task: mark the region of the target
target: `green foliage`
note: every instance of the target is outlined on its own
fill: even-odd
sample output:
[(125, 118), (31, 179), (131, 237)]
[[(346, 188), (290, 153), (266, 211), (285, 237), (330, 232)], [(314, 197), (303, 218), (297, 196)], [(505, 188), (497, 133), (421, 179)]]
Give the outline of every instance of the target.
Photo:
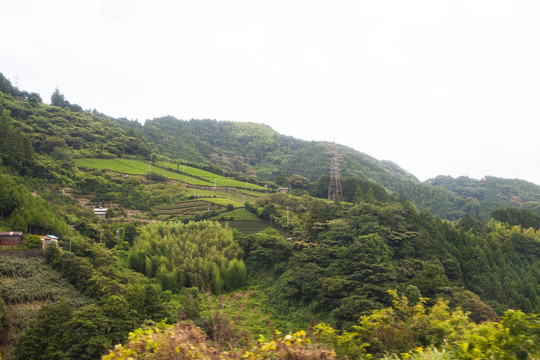
[(304, 190), (308, 189), (309, 185), (309, 183), (308, 179), (302, 176), (297, 174), (294, 174), (289, 177), (288, 181), (290, 185), (293, 189), (297, 189)]
[[(135, 133), (131, 134), (121, 128), (110, 118), (96, 112), (83, 111), (77, 104), (69, 104), (58, 91), (55, 91), (53, 103), (59, 106), (52, 106), (40, 104), (34, 96), (29, 96), (28, 101), (22, 101), (0, 94), (0, 112), (4, 109), (9, 111), (12, 125), (26, 134), (31, 134), (31, 144), (41, 156), (45, 155), (63, 158), (66, 154), (64, 150), (68, 150), (76, 155), (100, 157), (136, 155), (146, 158), (150, 157), (151, 149), (147, 141)], [(48, 178), (53, 178), (66, 170), (51, 164), (43, 165), (32, 168), (32, 174), (36, 176), (44, 176)], [(55, 146), (63, 150), (55, 151)], [(19, 144), (25, 150), (24, 143)]]
[(215, 185), (218, 187), (231, 187), (261, 191), (265, 188), (259, 184), (255, 184), (253, 183), (255, 179), (250, 179), (246, 178), (241, 180), (235, 178), (231, 178), (228, 173), (226, 174), (219, 168), (202, 169), (199, 167), (205, 167), (200, 165), (194, 166), (196, 164), (188, 165), (180, 165), (180, 162), (175, 163), (165, 162), (158, 162), (156, 165), (160, 167), (172, 170), (180, 177), (183, 182), (184, 178), (189, 184), (209, 186), (207, 184)]
[(67, 225), (64, 219), (45, 202), (42, 198), (29, 196), (25, 198), (25, 199), (21, 206), (15, 209), (11, 215), (10, 221), (14, 229), (22, 230), (29, 233), (50, 234), (56, 234), (60, 236), (67, 233)]
[(29, 302), (46, 300), (55, 302), (60, 301), (68, 301), (73, 304), (80, 306), (88, 303), (89, 299), (79, 293), (64, 279), (55, 271), (49, 267), (40, 258), (34, 258), (24, 259), (5, 257), (0, 257), (0, 276), (4, 278), (2, 285), (2, 299), (9, 304), (16, 304)]
[(272, 268), (277, 264), (288, 260), (292, 253), (292, 244), (286, 240), (276, 231), (272, 229), (268, 229), (263, 231), (250, 235), (241, 240), (241, 244), (244, 250), (247, 261), (255, 268)]
[(506, 208), (493, 210), (490, 217), (498, 221), (507, 223), (512, 226), (517, 225), (521, 226), (523, 228), (529, 228), (540, 229), (540, 215), (534, 214), (526, 210), (522, 210), (511, 207)]
[(472, 323), (461, 310), (450, 311), (446, 302), (439, 299), (432, 307), (425, 307), (425, 298), (412, 305), (406, 297), (400, 297), (392, 290), (393, 302), (391, 307), (374, 311), (368, 315), (362, 316), (352, 330), (340, 332), (323, 323), (317, 325), (315, 334), (301, 330), (284, 336), (276, 329), (271, 338), (260, 337), (256, 344), (242, 343), (231, 326), (230, 319), (222, 316), (213, 318), (209, 327), (215, 330), (208, 336), (190, 322), (179, 323), (174, 326), (161, 323), (156, 327), (136, 330), (129, 335), (129, 342), (124, 345), (117, 345), (104, 359), (150, 358), (155, 359), (177, 359), (194, 358), (217, 359), (364, 359), (378, 358), (395, 359), (519, 359), (537, 358), (540, 354), (540, 324), (538, 316), (512, 311), (507, 312), (501, 322)]
[[(69, 336), (69, 330), (66, 324), (73, 318), (73, 309), (65, 302), (54, 305), (46, 306), (42, 308), (32, 325), (18, 343), (14, 355), (14, 359), (26, 360), (29, 359), (66, 359), (64, 339)], [(50, 333), (55, 334), (56, 341), (50, 341)]]
[(43, 243), (39, 235), (28, 235), (23, 238), (22, 245), (24, 249), (37, 249), (42, 247)]
[(34, 105), (42, 102), (40, 95), (34, 92), (29, 94), (27, 91), (20, 91), (17, 87), (12, 85), (10, 80), (5, 77), (1, 72), (0, 74), (0, 92), (11, 95), (12, 97), (22, 101), (26, 101)]
[(327, 349), (321, 344), (313, 341), (305, 331), (300, 331), (284, 336), (277, 330), (271, 340), (261, 337), (255, 345), (251, 346), (236, 347), (219, 341), (208, 339), (203, 332), (192, 324), (185, 324), (179, 323), (174, 326), (168, 326), (159, 323), (156, 328), (138, 329), (131, 333), (127, 345), (118, 345), (107, 355), (102, 360), (141, 358), (164, 359), (186, 359), (190, 358), (211, 359), (303, 359), (313, 360), (336, 359), (333, 351)]
[(519, 207), (523, 205), (534, 213), (540, 215), (537, 205), (540, 203), (540, 186), (526, 181), (516, 179), (512, 180), (487, 176), (481, 180), (477, 180), (466, 177), (459, 177), (455, 179), (449, 176), (437, 176), (436, 178), (428, 180), (431, 185), (445, 188), (450, 190), (469, 201), (472, 200), (476, 202), (476, 213), (469, 213), (474, 216), (480, 216), (486, 221), (492, 212), (498, 208)]
[(161, 182), (168, 181), (167, 176), (153, 171), (150, 171), (145, 175), (146, 179), (153, 181)]
[(222, 222), (227, 222), (229, 226), (244, 235), (248, 235), (256, 233), (264, 230), (269, 227), (268, 223), (260, 219), (253, 213), (249, 212), (245, 209), (237, 209), (226, 213), (223, 216), (223, 220), (221, 216), (217, 216), (210, 219), (213, 220), (218, 220)]
[[(55, 271), (49, 267), (39, 258), (32, 258), (24, 259), (5, 257), (0, 257), (0, 278), (2, 278), (0, 303), (6, 303), (7, 307), (3, 308), (12, 320), (9, 326), (9, 341), (11, 345), (17, 344), (25, 332), (33, 327), (40, 307), (44, 304), (50, 304), (64, 301), (78, 308), (89, 304), (90, 300), (82, 295)], [(31, 342), (27, 345), (31, 346)]]
[(241, 250), (238, 244), (233, 238), (231, 230), (223, 227), (215, 222), (204, 221), (196, 223), (192, 222), (187, 224), (177, 223), (158, 223), (145, 226), (141, 231), (140, 235), (128, 253), (128, 267), (158, 281), (164, 289), (178, 292), (184, 287), (197, 287), (202, 290), (210, 289), (215, 293), (219, 293), (225, 290), (233, 290), (243, 286), (245, 279), (245, 267), (242, 261), (238, 259), (241, 255)]
[(18, 185), (11, 177), (0, 173), (0, 218), (8, 218), (13, 211), (18, 207), (21, 206), (22, 202), (25, 201), (25, 195), (27, 194), (27, 190), (23, 187)]
[[(245, 251), (248, 270), (259, 274), (262, 270), (272, 273), (278, 279), (265, 287), (277, 309), (292, 309), (289, 313), (309, 312), (311, 316), (317, 316), (339, 328), (349, 328), (364, 312), (387, 305), (389, 300), (385, 291), (389, 288), (398, 288), (415, 298), (426, 296), (433, 298), (442, 296), (451, 301), (451, 307), (460, 306), (470, 312), (475, 322), (496, 319), (508, 308), (518, 308), (528, 312), (538, 312), (539, 294), (540, 238), (537, 231), (508, 226), (493, 221), (489, 225), (471, 217), (464, 218), (457, 227), (451, 223), (434, 217), (428, 212), (418, 212), (410, 203), (361, 199), (357, 205), (338, 205), (320, 200), (309, 200), (301, 198), (297, 204), (291, 203), (291, 211), (299, 211), (294, 216), (301, 221), (290, 229), (294, 241), (287, 243), (262, 233), (239, 239)], [(282, 204), (286, 204), (287, 195), (282, 194), (248, 207), (253, 211), (270, 214), (276, 224)], [(287, 256), (281, 256), (279, 251), (285, 249)]]
[(76, 178), (76, 195), (90, 196), (94, 204), (101, 204), (107, 202), (117, 202), (121, 208), (148, 211), (154, 206), (157, 209), (158, 204), (168, 204), (184, 200), (187, 196), (186, 190), (182, 184), (174, 182), (143, 183), (139, 178), (134, 176), (126, 177), (120, 175), (104, 174), (100, 171), (96, 171), (89, 173), (81, 173)]
[[(0, 331), (6, 326), (9, 320), (8, 315), (8, 313), (3, 297), (4, 296), (0, 297)], [(2, 283), (0, 281), (0, 288), (2, 287)]]
[(35, 155), (30, 138), (29, 136), (21, 131), (14, 125), (15, 121), (12, 119), (8, 110), (3, 110), (0, 102), (0, 163), (4, 164), (18, 173), (25, 174), (32, 173), (32, 169), (35, 165)]
[(64, 220), (44, 199), (39, 196), (33, 196), (27, 188), (21, 185), (16, 184), (14, 180), (8, 176), (0, 174), (0, 217), (6, 218), (13, 229), (29, 233), (40, 234), (53, 234), (62, 235), (66, 233), (67, 229), (67, 225)]
[[(286, 177), (296, 173), (313, 182), (328, 172), (330, 144), (319, 142), (307, 142), (278, 134), (266, 125), (209, 120), (200, 120), (182, 121), (169, 116), (146, 121), (143, 130), (148, 139), (163, 146), (165, 155), (175, 158), (181, 158), (202, 163), (212, 162), (223, 168), (249, 173), (255, 170), (260, 177), (269, 180), (275, 180), (283, 186), (286, 182), (284, 178), (275, 178), (281, 174)], [(369, 156), (340, 145), (338, 151), (343, 159), (345, 175), (357, 175), (377, 181), (382, 180), (398, 181), (403, 179), (417, 181), (414, 177), (394, 164), (382, 163)]]
[(231, 291), (236, 290), (241, 288), (245, 285), (247, 277), (247, 272), (246, 267), (243, 261), (238, 259), (234, 259), (229, 262), (227, 269), (225, 273), (224, 284), (224, 289), (227, 291)]
[(277, 174), (274, 181), (277, 185), (284, 186), (288, 185), (289, 179), (282, 173), (278, 173), (280, 174)]
[[(48, 264), (61, 274), (64, 281), (68, 281), (81, 292), (92, 298), (92, 303), (80, 303), (67, 298), (64, 304), (56, 304), (44, 307), (38, 312), (34, 322), (29, 324), (20, 336), (15, 352), (15, 358), (96, 359), (114, 344), (126, 338), (129, 331), (139, 326), (146, 319), (159, 321), (167, 317), (175, 318), (180, 307), (177, 299), (173, 298), (172, 294), (163, 292), (159, 285), (150, 283), (145, 277), (119, 266), (115, 257), (100, 246), (74, 236), (73, 243), (73, 253), (64, 251), (52, 244), (46, 248), (45, 257)], [(24, 288), (30, 294), (40, 294), (30, 286), (20, 286), (9, 288), (7, 293), (16, 295), (16, 288), (20, 293)], [(47, 295), (48, 286), (40, 290), (50, 299), (56, 301), (60, 299), (55, 293)], [(48, 278), (42, 273), (43, 280)], [(53, 270), (48, 269), (50, 273), (55, 274)]]
[(440, 299), (430, 308), (425, 307), (425, 298), (416, 304), (411, 304), (405, 296), (398, 297), (395, 292), (390, 292), (394, 298), (392, 307), (374, 311), (371, 315), (363, 316), (353, 330), (339, 333), (325, 324), (317, 325), (323, 341), (332, 345), (340, 358), (346, 356), (350, 359), (358, 359), (390, 353), (400, 354), (405, 358), (420, 358), (424, 348), (440, 348), (451, 354), (451, 358), (460, 359), (478, 359), (482, 358), (499, 359), (517, 359), (534, 358), (540, 354), (540, 319), (535, 315), (527, 315), (519, 311), (508, 311), (500, 323), (490, 322), (475, 324), (460, 310), (451, 311), (446, 303)]
[(129, 312), (126, 302), (120, 297), (112, 295), (100, 304), (91, 304), (78, 311), (66, 303), (61, 303), (45, 306), (39, 311), (35, 320), (21, 337), (14, 355), (14, 359), (97, 359), (117, 340), (127, 336), (127, 330), (135, 326), (133, 314)]
[[(343, 191), (344, 201), (357, 203), (362, 202), (386, 202), (390, 200), (390, 196), (385, 188), (379, 184), (369, 180), (365, 180), (359, 177), (343, 177), (341, 181)], [(312, 185), (310, 193), (314, 196), (322, 198), (326, 198), (328, 194), (328, 189), (330, 178), (327, 174), (320, 178), (318, 182)]]

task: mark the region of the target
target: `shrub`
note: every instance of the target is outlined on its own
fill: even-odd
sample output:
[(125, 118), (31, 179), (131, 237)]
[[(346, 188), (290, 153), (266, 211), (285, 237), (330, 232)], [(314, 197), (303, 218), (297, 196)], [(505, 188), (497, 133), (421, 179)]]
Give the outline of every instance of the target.
[[(345, 331), (340, 334), (326, 324), (317, 325), (323, 341), (333, 346), (340, 358), (346, 356), (350, 359), (358, 359), (388, 353), (400, 354), (404, 358), (426, 359), (435, 353), (446, 359), (450, 352), (452, 359), (526, 359), (540, 357), (540, 315), (526, 315), (520, 311), (507, 311), (500, 322), (486, 322), (479, 324), (473, 322), (460, 310), (450, 311), (446, 301), (439, 299), (430, 309), (424, 306), (426, 299), (422, 297), (416, 305), (410, 304), (405, 296), (398, 297), (394, 291), (388, 291), (394, 298), (392, 307), (375, 311), (370, 315), (361, 317), (359, 325), (353, 326), (353, 331)], [(426, 353), (423, 348), (431, 349)]]
[(168, 179), (165, 175), (151, 171), (150, 172), (146, 174), (146, 178), (149, 180), (153, 181), (164, 182), (168, 180)]
[(24, 249), (37, 249), (41, 248), (43, 243), (39, 235), (28, 235), (26, 236), (25, 236), (22, 242), (22, 245)]
[(127, 359), (152, 359), (156, 360), (165, 359), (254, 359), (311, 359), (315, 360), (336, 359), (334, 352), (326, 348), (318, 342), (313, 343), (305, 331), (301, 331), (283, 336), (276, 330), (273, 340), (268, 340), (261, 337), (255, 346), (244, 348), (229, 347), (225, 350), (219, 350), (222, 346), (211, 341), (201, 329), (189, 322), (172, 325), (161, 323), (155, 328), (147, 329), (139, 329), (129, 335), (129, 342), (125, 345), (118, 345), (107, 355), (102, 360)]

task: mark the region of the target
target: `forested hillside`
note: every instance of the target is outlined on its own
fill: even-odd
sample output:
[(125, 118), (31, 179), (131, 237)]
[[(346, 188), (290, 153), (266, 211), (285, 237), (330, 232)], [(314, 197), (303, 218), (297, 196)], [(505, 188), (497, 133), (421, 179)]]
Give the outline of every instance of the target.
[[(251, 123), (241, 123), (229, 121), (203, 120), (182, 121), (169, 116), (146, 121), (142, 129), (150, 141), (163, 146), (164, 155), (175, 158), (187, 157), (199, 162), (212, 162), (230, 170), (245, 172), (249, 170), (254, 171), (262, 178), (273, 181), (278, 174), (283, 174), (288, 177), (294, 174), (300, 174), (313, 182), (328, 173), (328, 160), (331, 144), (322, 142), (308, 142), (279, 134), (266, 125)], [(394, 177), (405, 180), (417, 180), (414, 176), (394, 164), (380, 162), (370, 156), (339, 145), (338, 150), (343, 163), (342, 169), (345, 176), (361, 176), (382, 182), (388, 177)]]
[[(309, 191), (312, 196), (326, 197), (324, 189), (328, 180), (329, 160), (332, 144), (321, 142), (309, 142), (282, 135), (265, 125), (211, 120), (199, 120), (181, 121), (170, 116), (146, 121), (144, 125), (125, 119), (113, 119), (95, 111), (83, 111), (78, 105), (69, 103), (57, 89), (52, 99), (56, 107), (43, 104), (40, 97), (17, 90), (2, 76), (5, 91), (1, 100), (3, 109), (10, 111), (2, 115), (2, 128), (7, 140), (3, 142), (4, 163), (9, 162), (21, 172), (38, 174), (43, 177), (57, 177), (69, 170), (71, 158), (90, 157), (106, 158), (132, 156), (150, 160), (165, 156), (175, 161), (209, 167), (212, 171), (239, 176), (256, 176), (262, 180), (277, 182), (280, 176), (287, 178), (297, 174), (306, 178), (311, 184)], [(350, 182), (370, 181), (383, 186), (396, 197), (404, 196), (421, 209), (428, 209), (434, 214), (447, 219), (459, 219), (467, 214), (488, 219), (491, 211), (501, 206), (513, 206), (538, 213), (539, 186), (522, 181), (487, 178), (482, 181), (457, 179), (454, 183), (446, 177), (438, 177), (422, 184), (410, 173), (390, 161), (379, 161), (367, 155), (347, 147), (337, 145), (342, 176)], [(351, 201), (356, 189), (344, 190), (346, 200)], [(55, 162), (47, 162), (50, 157), (63, 163), (62, 168), (55, 168)], [(32, 150), (42, 158), (37, 164)]]
[[(538, 186), (520, 181), (487, 178), (481, 181), (440, 177), (423, 184), (393, 163), (382, 162), (343, 146), (337, 146), (342, 168), (343, 199), (328, 201), (328, 160), (332, 143), (302, 141), (280, 135), (265, 125), (210, 121), (181, 121), (170, 117), (148, 121), (144, 126), (125, 119), (113, 119), (94, 110), (86, 111), (66, 100), (58, 89), (51, 96), (52, 105), (44, 104), (38, 95), (20, 91), (0, 75), (0, 231), (23, 231), (23, 240), (20, 246), (0, 247), (0, 351), (3, 359), (79, 359), (180, 358), (193, 357), (216, 359), (295, 358), (327, 359), (540, 358), (540, 217), (537, 213)], [(40, 235), (57, 235), (58, 245), (48, 245), (42, 253)], [(96, 216), (92, 208), (107, 207), (106, 218)], [(278, 186), (291, 188), (287, 194), (275, 191)], [(35, 258), (14, 259), (12, 253)]]
[[(183, 121), (170, 116), (146, 121), (142, 129), (148, 139), (162, 148), (165, 155), (172, 157), (183, 157), (195, 161), (216, 163), (227, 171), (232, 170), (255, 174), (263, 179), (273, 180), (298, 174), (308, 179), (315, 189), (326, 188), (322, 191), (317, 190), (309, 192), (314, 196), (327, 197), (327, 185), (332, 144), (323, 142), (309, 142), (282, 135), (265, 125), (251, 123), (219, 122), (215, 120), (197, 120)], [(411, 174), (394, 163), (378, 161), (372, 157), (347, 147), (338, 145), (341, 173), (345, 178), (360, 179), (374, 182), (385, 187), (396, 195), (403, 195), (415, 202), (420, 208), (428, 208), (436, 214), (446, 218), (460, 218), (466, 213), (470, 213), (470, 207), (464, 199), (445, 189), (422, 184)], [(345, 194), (346, 199), (352, 200), (355, 188)], [(287, 187), (292, 184), (284, 183)]]
[(448, 176), (439, 176), (426, 181), (432, 185), (445, 188), (465, 198), (474, 199), (478, 202), (477, 207), (478, 215), (485, 219), (487, 219), (493, 210), (503, 207), (513, 206), (540, 215), (540, 186), (534, 184), (523, 180), (515, 179), (511, 180), (487, 176), (480, 180), (473, 179), (466, 177), (453, 178)]
[[(226, 171), (237, 171), (249, 174), (255, 174), (262, 179), (278, 181), (279, 177), (289, 177), (296, 174), (303, 176), (312, 184), (310, 194), (314, 196), (325, 197), (328, 186), (329, 160), (332, 143), (304, 141), (281, 135), (265, 125), (260, 124), (210, 120), (198, 120), (182, 121), (169, 116), (146, 121), (141, 128), (148, 140), (155, 143), (167, 156), (217, 165)], [(486, 220), (494, 209), (503, 206), (513, 206), (539, 213), (538, 201), (540, 187), (526, 181), (498, 179), (488, 177), (481, 181), (470, 179), (469, 184), (458, 185), (464, 181), (460, 178), (456, 182), (457, 186), (452, 186), (447, 177), (440, 177), (421, 183), (411, 174), (390, 161), (380, 161), (348, 147), (337, 145), (340, 162), (340, 167), (344, 182), (354, 183), (360, 180), (373, 182), (383, 186), (396, 196), (404, 196), (421, 209), (428, 209), (434, 214), (447, 219), (460, 219), (466, 214), (474, 217), (479, 216)], [(349, 202), (353, 198), (356, 187), (349, 188), (344, 184), (344, 196)], [(133, 126), (129, 122), (121, 121), (122, 126)], [(485, 184), (484, 189), (480, 190), (479, 184)]]

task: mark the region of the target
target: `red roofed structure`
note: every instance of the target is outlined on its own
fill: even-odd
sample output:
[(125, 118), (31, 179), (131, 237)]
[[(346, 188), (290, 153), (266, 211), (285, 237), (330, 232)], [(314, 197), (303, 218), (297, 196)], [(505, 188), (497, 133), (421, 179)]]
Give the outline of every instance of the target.
[(10, 232), (0, 232), (0, 246), (17, 246), (21, 245), (22, 241), (23, 233), (21, 232), (16, 232), (12, 231)]

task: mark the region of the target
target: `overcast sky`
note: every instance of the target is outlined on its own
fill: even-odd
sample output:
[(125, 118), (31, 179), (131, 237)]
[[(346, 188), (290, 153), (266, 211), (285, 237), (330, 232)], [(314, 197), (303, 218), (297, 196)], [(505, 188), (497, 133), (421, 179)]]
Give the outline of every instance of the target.
[(38, 92), (47, 103), (56, 86), (67, 100), (88, 109), (94, 108), (111, 116), (141, 121), (170, 114), (180, 119), (203, 118), (263, 123), (283, 134), (306, 140), (336, 141), (380, 159), (392, 160), (422, 180), (439, 175), (518, 178), (540, 184), (540, 1), (456, 0), (287, 1), (185, 0), (78, 0), (0, 0), (0, 71), (21, 89)]

